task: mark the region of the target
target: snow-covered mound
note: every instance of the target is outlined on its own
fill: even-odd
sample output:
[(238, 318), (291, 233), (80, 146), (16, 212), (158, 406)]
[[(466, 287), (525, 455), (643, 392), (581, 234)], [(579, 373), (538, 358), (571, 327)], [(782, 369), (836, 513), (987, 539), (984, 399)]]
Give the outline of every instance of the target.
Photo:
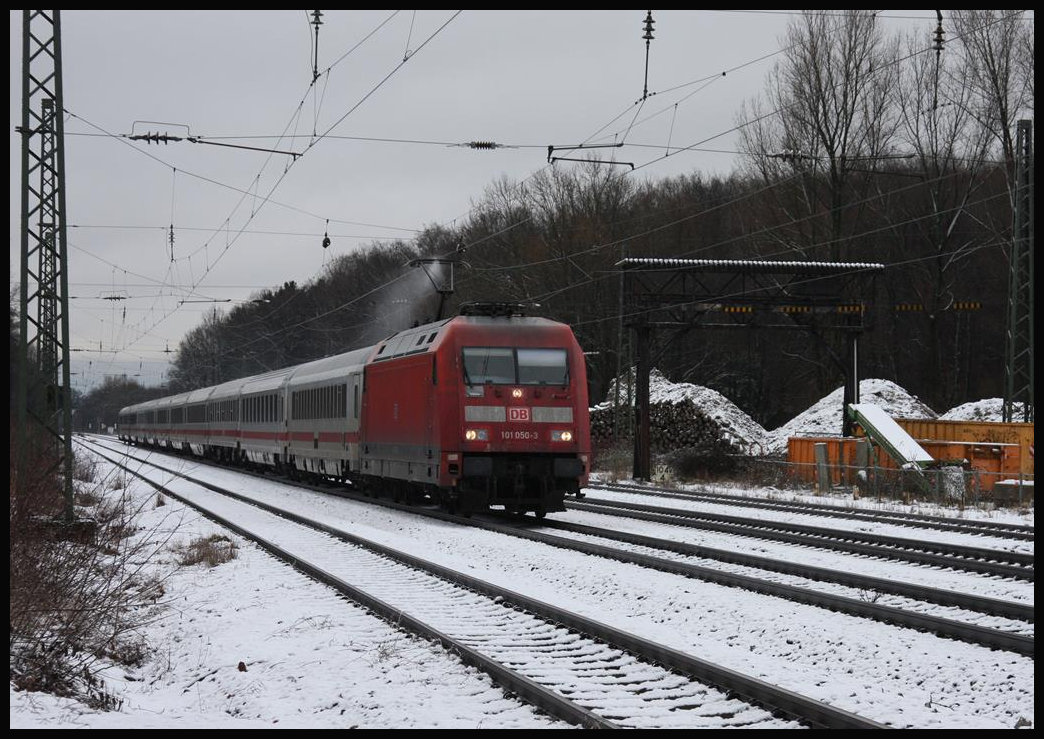
[[(989, 398), (983, 400), (965, 403), (949, 410), (938, 417), (941, 420), (988, 422), (1003, 422), (1003, 398)], [(1013, 414), (1014, 420), (1018, 421), (1022, 420), (1023, 408), (1021, 403), (1017, 403)]]
[[(650, 405), (661, 404), (676, 405), (686, 403), (693, 405), (697, 411), (720, 427), (722, 439), (754, 454), (760, 454), (764, 450), (766, 433), (765, 429), (730, 400), (713, 389), (689, 383), (673, 383), (658, 370), (652, 369), (650, 375)], [(592, 411), (605, 410), (612, 407), (615, 394), (615, 385), (611, 382), (606, 401), (594, 407)], [(621, 402), (626, 402), (627, 390), (621, 386)], [(633, 388), (631, 402), (633, 406)]]
[[(787, 439), (796, 436), (840, 436), (842, 432), (842, 407), (844, 395), (843, 386), (834, 391), (784, 425), (766, 434), (765, 454), (785, 454), (787, 450)], [(891, 381), (880, 379), (868, 379), (860, 382), (859, 401), (882, 407), (891, 417), (908, 418), (936, 419), (937, 414), (919, 400)]]
[[(769, 432), (726, 397), (713, 389), (689, 383), (673, 383), (654, 368), (650, 375), (650, 406), (689, 404), (718, 427), (722, 439), (751, 454), (758, 455), (786, 454), (788, 438), (796, 436), (841, 436), (843, 388), (838, 388), (784, 425)], [(1001, 422), (1003, 399), (993, 398), (963, 404), (939, 415), (917, 398), (893, 382), (882, 379), (867, 379), (860, 382), (860, 402), (879, 406), (894, 418), (904, 418)], [(610, 384), (606, 401), (591, 409), (593, 413), (611, 409), (615, 393), (615, 382)], [(621, 386), (620, 401), (627, 402), (628, 388)], [(633, 406), (633, 374), (630, 393)], [(1018, 420), (1021, 409), (1020, 405), (1015, 415)]]

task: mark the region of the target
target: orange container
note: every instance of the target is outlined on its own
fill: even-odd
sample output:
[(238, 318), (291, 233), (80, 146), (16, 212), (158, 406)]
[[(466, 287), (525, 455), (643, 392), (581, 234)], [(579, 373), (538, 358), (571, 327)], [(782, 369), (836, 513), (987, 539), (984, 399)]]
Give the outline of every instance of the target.
[[(1003, 479), (1020, 477), (1021, 455), (1019, 444), (992, 442), (952, 441), (928, 439), (916, 439), (922, 448), (937, 461), (967, 460), (971, 470), (978, 472), (979, 488), (985, 491), (991, 490), (996, 482)], [(794, 465), (794, 471), (798, 478), (807, 482), (816, 482), (815, 444), (825, 443), (833, 484), (853, 483), (856, 463), (856, 446), (861, 437), (791, 437), (788, 441), (788, 462)], [(888, 454), (875, 445), (875, 455), (876, 465), (882, 468), (898, 469), (898, 465)]]
[(856, 437), (790, 437), (788, 441), (788, 462), (793, 466), (794, 472), (799, 479), (808, 482), (816, 482), (816, 469), (815, 446), (820, 443), (826, 444), (828, 462), (830, 466), (832, 484), (838, 484), (851, 481), (844, 473), (848, 473), (850, 468), (853, 475), (855, 471), (856, 451)]
[(1032, 476), (1034, 472), (1033, 446), (1034, 442), (1034, 423), (1011, 423), (910, 419), (896, 418), (896, 423), (915, 439), (927, 439), (943, 441), (978, 442), (1013, 444), (1019, 447), (1019, 466), (1013, 469), (1009, 463), (1000, 470), (1017, 478), (1020, 472), (1023, 477)]

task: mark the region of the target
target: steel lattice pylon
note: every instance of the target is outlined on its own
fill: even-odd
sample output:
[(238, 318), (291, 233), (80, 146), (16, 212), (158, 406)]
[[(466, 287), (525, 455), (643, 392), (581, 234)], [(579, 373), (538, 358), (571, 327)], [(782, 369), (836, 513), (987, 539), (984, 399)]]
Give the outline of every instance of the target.
[(60, 29), (60, 11), (24, 11), (22, 126), (22, 186), (19, 379), (18, 386), (18, 470), (25, 470), (27, 464), (38, 464), (39, 444), (55, 445), (57, 454), (48, 456), (62, 473), (66, 520), (72, 521), (72, 483), (71, 410), (64, 172), (64, 145)]
[(1009, 304), (1006, 335), (1005, 393), (1003, 409), (1004, 422), (1020, 421), (1030, 423), (1034, 422), (1034, 347), (1033, 310), (1034, 306), (1033, 245), (1033, 190), (1032, 121), (1020, 120), (1017, 127), (1016, 162), (1016, 176), (1014, 196), (1014, 228), (1010, 261)]

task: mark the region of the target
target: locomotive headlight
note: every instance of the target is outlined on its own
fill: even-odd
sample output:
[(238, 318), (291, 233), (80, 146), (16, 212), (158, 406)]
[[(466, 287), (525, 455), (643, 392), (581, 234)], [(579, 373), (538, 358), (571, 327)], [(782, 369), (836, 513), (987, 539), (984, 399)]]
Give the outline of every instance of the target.
[(488, 431), (485, 429), (466, 429), (464, 433), (464, 438), (469, 441), (488, 441)]
[(523, 390), (520, 388), (514, 388), (512, 391), (512, 398), (519, 399), (523, 397)]
[(552, 441), (571, 442), (573, 437), (573, 436), (570, 430), (555, 430), (551, 432), (551, 437)]

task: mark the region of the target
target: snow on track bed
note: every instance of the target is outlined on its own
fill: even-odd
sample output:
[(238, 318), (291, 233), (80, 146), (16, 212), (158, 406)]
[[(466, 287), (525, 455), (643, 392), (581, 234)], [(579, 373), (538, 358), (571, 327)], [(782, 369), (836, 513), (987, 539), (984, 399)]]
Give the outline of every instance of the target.
[[(694, 581), (679, 582), (678, 577), (581, 555), (563, 557), (561, 551), (507, 540), (501, 535), (480, 531), (463, 532), (457, 525), (423, 520), (411, 515), (306, 491), (278, 480), (250, 478), (229, 470), (210, 469), (206, 479), (282, 504), (292, 503), (302, 512), (394, 547), (423, 554), (425, 558), (602, 621), (779, 685), (784, 685), (845, 709), (900, 728), (1009, 728), (1032, 713), (1034, 691), (1033, 660), (822, 611), (818, 609)], [(190, 460), (166, 457), (163, 462), (203, 474), (202, 468)], [(821, 566), (830, 566), (830, 554), (822, 552)], [(866, 562), (867, 574), (874, 574), (874, 563)], [(939, 573), (939, 577), (959, 577), (953, 573)]]

